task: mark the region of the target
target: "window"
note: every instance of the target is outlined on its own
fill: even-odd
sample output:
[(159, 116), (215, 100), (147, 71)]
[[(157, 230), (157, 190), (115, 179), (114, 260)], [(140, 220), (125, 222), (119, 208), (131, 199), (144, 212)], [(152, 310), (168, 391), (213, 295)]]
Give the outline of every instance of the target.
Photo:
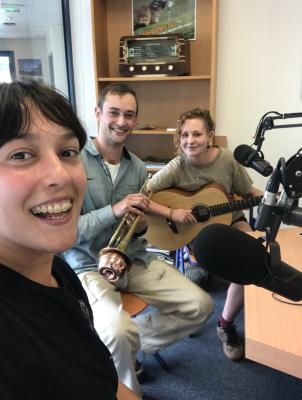
[(54, 0), (46, 2), (39, 0), (24, 0), (16, 2), (8, 0), (0, 3), (0, 82), (16, 79), (25, 80), (36, 80), (48, 83), (60, 90), (67, 95), (75, 107), (70, 31), (69, 10), (69, 0)]
[(15, 66), (14, 53), (11, 51), (1, 51), (0, 49), (0, 82), (10, 82), (15, 79), (16, 79)]

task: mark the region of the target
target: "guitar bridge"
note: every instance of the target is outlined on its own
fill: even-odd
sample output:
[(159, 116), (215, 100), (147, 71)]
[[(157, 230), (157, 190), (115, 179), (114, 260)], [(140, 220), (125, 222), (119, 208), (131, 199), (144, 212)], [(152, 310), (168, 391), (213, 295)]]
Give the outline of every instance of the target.
[(178, 232), (177, 227), (175, 222), (170, 219), (167, 218), (166, 220), (168, 225), (172, 231), (176, 234), (178, 234)]

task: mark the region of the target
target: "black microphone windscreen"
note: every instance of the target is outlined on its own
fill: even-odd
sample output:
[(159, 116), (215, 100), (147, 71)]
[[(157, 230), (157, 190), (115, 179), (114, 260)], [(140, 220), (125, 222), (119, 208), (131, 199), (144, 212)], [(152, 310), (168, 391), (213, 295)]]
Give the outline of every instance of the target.
[(277, 293), (291, 300), (296, 301), (302, 300), (302, 272), (278, 259), (272, 264), (270, 255), (265, 249), (262, 243), (261, 239), (256, 239), (247, 234), (229, 226), (221, 224), (213, 224), (206, 227), (199, 233), (194, 241), (194, 246), (193, 251), (197, 261), (201, 266), (213, 273), (225, 279), (235, 283), (244, 285), (253, 284)]
[(263, 154), (254, 149), (250, 146), (243, 144), (238, 146), (234, 151), (234, 157), (237, 162), (246, 167), (250, 167), (264, 176), (269, 176), (273, 171), (273, 167), (267, 161), (263, 159)]
[(267, 256), (266, 251), (260, 240), (254, 238), (243, 232), (224, 224), (211, 224), (206, 227), (199, 233), (194, 241), (194, 246), (193, 251), (197, 261), (201, 266), (213, 273), (227, 280), (240, 284), (255, 284), (263, 278), (267, 271), (265, 267), (265, 260)]
[[(237, 146), (234, 151), (234, 159), (242, 165), (246, 166), (248, 157), (251, 151), (252, 150), (250, 146), (244, 144)], [(255, 153), (255, 150), (254, 151)]]

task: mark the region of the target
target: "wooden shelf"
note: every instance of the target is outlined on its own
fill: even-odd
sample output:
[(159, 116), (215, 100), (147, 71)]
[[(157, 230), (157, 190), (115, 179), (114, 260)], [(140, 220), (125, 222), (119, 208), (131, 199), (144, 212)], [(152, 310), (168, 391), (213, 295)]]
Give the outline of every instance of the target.
[[(158, 129), (146, 130), (134, 130), (131, 135), (157, 135), (165, 137), (168, 136), (173, 138), (173, 137), (176, 133), (176, 131), (168, 131), (164, 128), (156, 128)], [(222, 147), (227, 147), (227, 137), (223, 135), (215, 135), (214, 138), (214, 144), (219, 146)]]
[[(154, 158), (155, 157), (160, 160), (169, 160), (176, 156), (176, 150), (174, 144), (174, 135), (172, 132), (166, 133), (158, 133), (136, 134), (134, 130), (134, 134), (130, 135), (127, 140), (127, 148), (131, 151), (138, 155), (141, 159), (146, 160), (150, 159), (150, 157)], [(214, 144), (223, 147), (227, 147), (227, 137), (222, 135), (215, 135)]]
[[(217, 0), (196, 0), (196, 38), (189, 42), (190, 50), (190, 75), (178, 76), (162, 76), (156, 75), (125, 77), (119, 75), (119, 45), (121, 36), (132, 36), (132, 0), (91, 0), (92, 8), (92, 28), (94, 44), (95, 77), (97, 97), (104, 88), (112, 82), (125, 82), (135, 90), (139, 100), (138, 122), (144, 122), (157, 127), (175, 127), (180, 114), (190, 109), (197, 107), (209, 109), (215, 119), (216, 71), (216, 65), (218, 4)], [(170, 159), (175, 156), (175, 148), (173, 142), (174, 133), (168, 131), (164, 128), (158, 128), (152, 131), (146, 130), (135, 131), (127, 141), (127, 148), (143, 159), (154, 156), (161, 159)]]
[(158, 76), (152, 75), (154, 76), (145, 76), (123, 77), (99, 77), (98, 80), (100, 82), (119, 82), (148, 81), (175, 81), (206, 80), (210, 80), (212, 76), (208, 75), (199, 75), (195, 76), (191, 75), (187, 76)]
[(139, 130), (135, 129), (132, 133), (132, 134), (139, 135), (166, 135), (164, 136), (170, 135), (174, 135), (175, 133), (175, 131), (168, 131), (164, 128), (155, 128), (157, 129), (143, 130)]

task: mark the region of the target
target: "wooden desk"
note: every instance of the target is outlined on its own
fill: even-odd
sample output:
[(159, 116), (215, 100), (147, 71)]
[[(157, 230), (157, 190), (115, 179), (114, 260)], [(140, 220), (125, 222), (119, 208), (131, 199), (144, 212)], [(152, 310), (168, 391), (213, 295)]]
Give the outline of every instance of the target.
[[(271, 292), (253, 285), (245, 286), (245, 352), (247, 358), (268, 366), (302, 379), (302, 306), (302, 302), (296, 303), (301, 305), (290, 305), (282, 303), (273, 299)], [(280, 245), (282, 258), (288, 264), (302, 271), (302, 236), (297, 234), (302, 232), (302, 228), (288, 228), (279, 230), (277, 240)], [(261, 236), (260, 232), (254, 232), (252, 236)], [(284, 299), (286, 302), (291, 300)]]

